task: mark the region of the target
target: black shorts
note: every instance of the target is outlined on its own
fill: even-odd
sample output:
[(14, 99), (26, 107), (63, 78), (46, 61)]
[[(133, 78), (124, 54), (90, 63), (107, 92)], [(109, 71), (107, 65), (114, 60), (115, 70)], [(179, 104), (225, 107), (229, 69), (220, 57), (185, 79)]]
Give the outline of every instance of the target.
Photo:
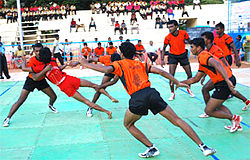
[(231, 66), (232, 64), (232, 55), (228, 55), (227, 57), (226, 55), (226, 59), (229, 65)]
[[(225, 80), (222, 81), (215, 84), (214, 83), (215, 89), (215, 90), (212, 95), (212, 98), (223, 100), (229, 99), (228, 98), (228, 97), (231, 93), (230, 89), (229, 89), (227, 84)], [(231, 84), (236, 85), (236, 78), (233, 76), (230, 78), (228, 79), (233, 83)]]
[(185, 53), (184, 53), (180, 55), (176, 55), (169, 53), (168, 58), (168, 64), (176, 64), (180, 63), (181, 66), (189, 65), (188, 55), (186, 51)]
[(142, 89), (132, 94), (130, 99), (129, 102), (129, 110), (133, 113), (137, 115), (147, 115), (149, 110), (155, 115), (160, 112), (164, 110), (167, 106), (168, 104), (161, 98), (160, 94), (157, 90), (153, 88), (148, 87), (143, 89)]
[(110, 73), (105, 73), (104, 76), (107, 76), (111, 78), (114, 78), (115, 75)]
[(25, 83), (23, 87), (23, 89), (24, 89), (28, 91), (33, 92), (36, 87), (38, 90), (42, 90), (46, 88), (50, 87), (46, 80), (44, 79), (40, 81), (35, 81), (31, 78), (28, 76), (27, 77)]

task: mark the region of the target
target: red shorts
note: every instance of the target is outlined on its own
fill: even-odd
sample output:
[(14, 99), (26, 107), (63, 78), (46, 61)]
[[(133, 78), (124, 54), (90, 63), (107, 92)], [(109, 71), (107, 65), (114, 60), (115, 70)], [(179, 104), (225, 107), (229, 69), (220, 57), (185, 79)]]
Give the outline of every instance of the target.
[(61, 90), (63, 92), (66, 94), (67, 94), (68, 97), (72, 97), (79, 88), (80, 87), (80, 83), (81, 83), (80, 79), (72, 76), (66, 75), (66, 77), (64, 81), (60, 84), (58, 86)]

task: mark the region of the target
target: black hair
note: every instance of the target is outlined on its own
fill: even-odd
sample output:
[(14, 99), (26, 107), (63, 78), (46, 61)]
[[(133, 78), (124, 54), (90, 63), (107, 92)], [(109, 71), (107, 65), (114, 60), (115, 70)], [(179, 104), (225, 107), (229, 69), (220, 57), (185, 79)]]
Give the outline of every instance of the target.
[(126, 42), (130, 42), (130, 39), (126, 39)]
[(111, 56), (111, 62), (117, 61), (121, 60), (121, 58), (119, 54), (117, 53), (113, 53)]
[(205, 43), (203, 38), (193, 38), (195, 39), (191, 40), (191, 44), (195, 45), (196, 47), (200, 46), (204, 51), (205, 47)]
[(216, 27), (217, 28), (224, 29), (224, 24), (220, 22), (221, 23), (216, 24), (215, 28)]
[(242, 36), (240, 35), (236, 36), (240, 38), (241, 41)]
[(101, 45), (101, 42), (96, 43), (99, 45)]
[(83, 43), (84, 47), (86, 45), (87, 47), (87, 43)]
[(119, 47), (121, 52), (122, 52), (125, 58), (132, 59), (136, 53), (136, 49), (134, 45), (132, 43), (128, 42), (123, 42), (125, 43), (122, 43), (120, 47)]
[(43, 48), (43, 45), (40, 43), (36, 43), (36, 44), (32, 46), (36, 47)]
[(138, 43), (142, 41), (140, 40), (138, 40)]
[(57, 35), (56, 33), (55, 37), (59, 37), (58, 33)]
[(39, 60), (46, 64), (49, 63), (50, 63), (52, 54), (49, 48), (47, 47), (43, 47), (45, 48), (41, 48), (39, 52)]
[(214, 40), (214, 36), (212, 32), (204, 32), (200, 35), (203, 36), (204, 36), (208, 39), (211, 40), (212, 43)]
[(178, 26), (178, 22), (175, 20), (171, 20), (166, 24), (170, 25), (168, 24), (175, 24), (173, 25)]
[(109, 42), (109, 45), (113, 45), (113, 42)]

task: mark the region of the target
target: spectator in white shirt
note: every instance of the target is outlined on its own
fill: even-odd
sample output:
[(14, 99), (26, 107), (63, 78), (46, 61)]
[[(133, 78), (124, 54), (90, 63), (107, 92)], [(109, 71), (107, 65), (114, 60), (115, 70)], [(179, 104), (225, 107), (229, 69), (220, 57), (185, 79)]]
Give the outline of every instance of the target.
[(61, 65), (64, 65), (64, 61), (60, 52), (60, 50), (63, 54), (63, 52), (59, 47), (59, 35), (56, 35), (55, 38), (56, 38), (53, 44), (53, 50), (52, 55), (54, 58), (58, 58), (59, 61)]
[(153, 66), (153, 62), (155, 62), (158, 57), (158, 54), (156, 54), (157, 52), (157, 47), (156, 49), (153, 45), (153, 41), (150, 41), (148, 46), (146, 47), (146, 51), (148, 56), (151, 61), (151, 62)]
[(96, 25), (94, 20), (92, 16), (91, 18), (91, 21), (89, 25), (89, 33), (92, 26), (93, 27), (95, 28), (95, 31), (98, 31), (96, 29)]
[(65, 56), (71, 55), (70, 56), (70, 61), (73, 59), (73, 55), (71, 46), (71, 42), (68, 42), (68, 39), (65, 39), (65, 44), (66, 42), (65, 47), (65, 52), (63, 53), (64, 55), (64, 59), (66, 59), (67, 62), (68, 60), (67, 56), (66, 58)]

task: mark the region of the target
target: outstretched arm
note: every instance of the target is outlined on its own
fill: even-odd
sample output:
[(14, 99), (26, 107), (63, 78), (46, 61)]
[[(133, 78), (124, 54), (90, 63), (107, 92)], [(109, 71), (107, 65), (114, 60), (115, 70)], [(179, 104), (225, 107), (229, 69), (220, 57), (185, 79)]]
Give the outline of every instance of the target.
[(184, 87), (188, 88), (189, 86), (186, 84), (184, 84), (180, 82), (172, 76), (172, 75), (165, 71), (161, 69), (157, 68), (153, 66), (152, 65), (150, 72), (152, 73), (159, 74), (164, 77), (168, 79), (174, 83), (175, 85), (176, 83), (176, 88), (180, 87)]
[(100, 72), (105, 73), (109, 73), (113, 72), (113, 67), (109, 66), (105, 66), (98, 64), (92, 64), (87, 62), (89, 61), (84, 58), (81, 58), (79, 62), (82, 63), (80, 64), (86, 67)]
[(199, 82), (201, 78), (205, 75), (205, 73), (198, 71), (196, 75), (193, 77), (186, 80), (180, 82), (187, 84), (191, 84)]

